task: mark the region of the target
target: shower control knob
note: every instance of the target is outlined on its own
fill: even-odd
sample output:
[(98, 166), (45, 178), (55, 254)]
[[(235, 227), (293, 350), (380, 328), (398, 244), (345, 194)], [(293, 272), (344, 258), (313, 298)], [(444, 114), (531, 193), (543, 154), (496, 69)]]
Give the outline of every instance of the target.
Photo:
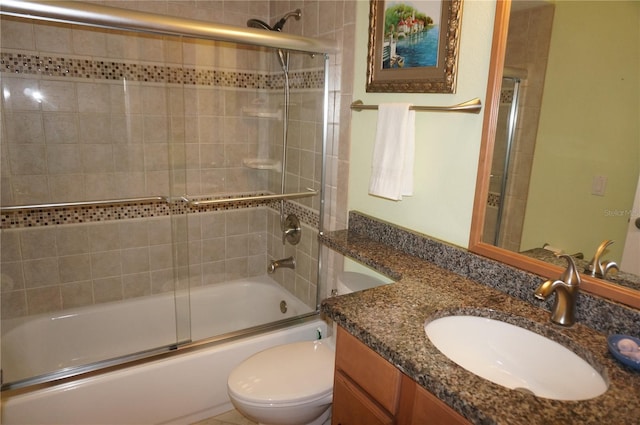
[(283, 231), (282, 239), (283, 243), (288, 242), (293, 245), (296, 245), (300, 242), (301, 234), (300, 222), (296, 215), (292, 214), (289, 214), (284, 221), (282, 225), (282, 233)]

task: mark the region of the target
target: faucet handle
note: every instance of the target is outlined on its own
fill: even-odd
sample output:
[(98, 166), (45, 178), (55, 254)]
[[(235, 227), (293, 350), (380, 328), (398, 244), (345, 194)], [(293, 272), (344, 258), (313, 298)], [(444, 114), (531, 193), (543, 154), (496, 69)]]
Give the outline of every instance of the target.
[(567, 254), (562, 254), (558, 257), (564, 258), (567, 262), (567, 268), (560, 277), (560, 280), (564, 282), (566, 285), (573, 286), (580, 286), (581, 282), (580, 274), (578, 273), (576, 264), (572, 256)]
[(589, 274), (594, 277), (599, 277), (604, 278), (609, 270), (613, 268), (618, 269), (616, 262), (605, 260), (604, 262), (600, 260), (602, 256), (608, 246), (615, 242), (612, 240), (604, 240), (598, 247), (592, 259), (585, 268), (585, 272)]

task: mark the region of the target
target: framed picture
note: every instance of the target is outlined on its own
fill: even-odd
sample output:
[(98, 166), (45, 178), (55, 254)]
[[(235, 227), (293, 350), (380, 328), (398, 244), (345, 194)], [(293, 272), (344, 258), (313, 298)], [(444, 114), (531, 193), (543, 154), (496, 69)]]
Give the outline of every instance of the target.
[(366, 92), (411, 92), (434, 93), (455, 93), (456, 85), (457, 64), (463, 0), (396, 0), (392, 1), (370, 0), (370, 17)]

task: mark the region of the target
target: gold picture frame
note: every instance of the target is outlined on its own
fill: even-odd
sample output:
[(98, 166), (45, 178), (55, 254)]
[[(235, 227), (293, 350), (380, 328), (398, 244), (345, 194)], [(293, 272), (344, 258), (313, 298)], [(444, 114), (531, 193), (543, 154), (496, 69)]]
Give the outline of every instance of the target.
[[(422, 93), (455, 93), (463, 0), (436, 0), (410, 1), (411, 5), (400, 2), (386, 2), (382, 0), (370, 0), (370, 14), (366, 92)], [(439, 11), (427, 16), (426, 10)], [(384, 4), (390, 3), (387, 9)], [(385, 23), (385, 14), (388, 19)]]

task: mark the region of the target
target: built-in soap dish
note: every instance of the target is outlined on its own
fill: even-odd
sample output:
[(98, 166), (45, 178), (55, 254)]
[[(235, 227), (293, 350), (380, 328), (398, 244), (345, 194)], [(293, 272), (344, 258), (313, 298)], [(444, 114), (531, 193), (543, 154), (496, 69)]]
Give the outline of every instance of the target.
[(631, 336), (618, 334), (608, 336), (608, 344), (609, 350), (618, 361), (636, 370), (640, 371), (640, 339)]
[(244, 158), (243, 161), (243, 166), (254, 169), (280, 171), (281, 169), (281, 163), (279, 160), (256, 158)]

